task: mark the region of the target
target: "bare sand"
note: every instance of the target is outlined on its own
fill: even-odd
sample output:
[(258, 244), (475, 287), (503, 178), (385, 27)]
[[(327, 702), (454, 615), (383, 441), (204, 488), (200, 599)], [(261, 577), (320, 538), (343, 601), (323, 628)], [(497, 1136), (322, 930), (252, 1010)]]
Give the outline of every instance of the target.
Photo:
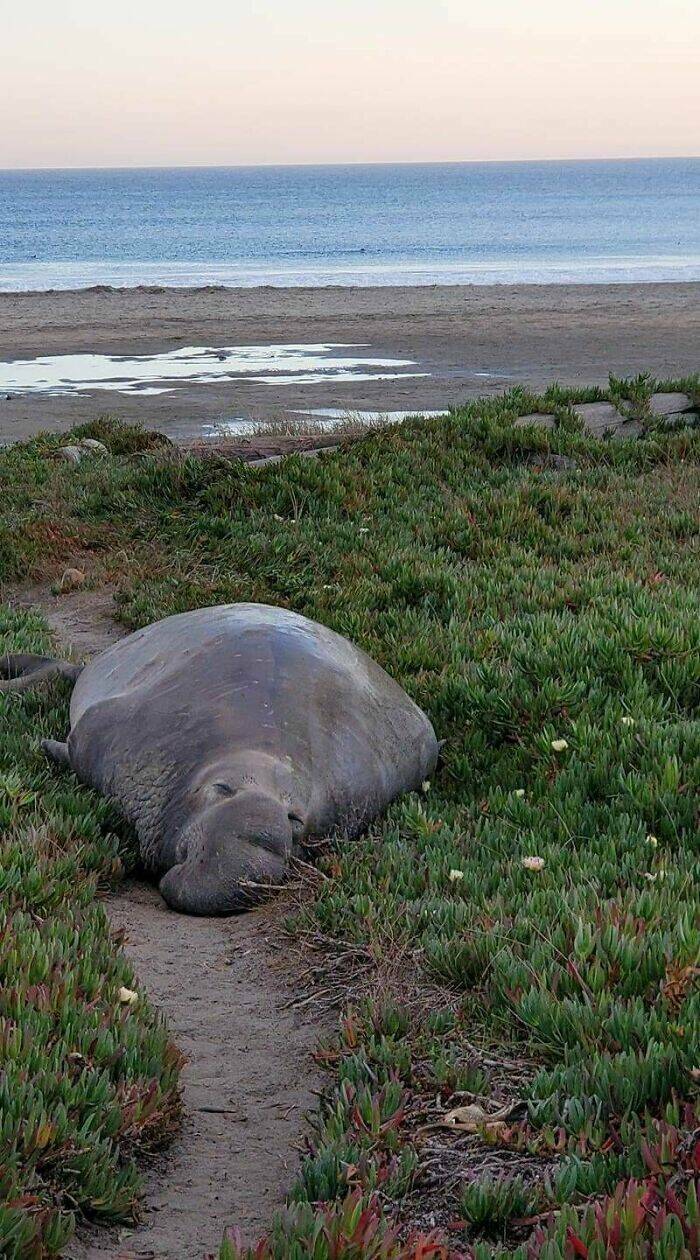
[(55, 430), (107, 413), (142, 422), (176, 439), (196, 436), (205, 427), (238, 416), (275, 420), (301, 408), (384, 411), (438, 409), (518, 384), (539, 388), (555, 380), (568, 384), (605, 384), (609, 372), (627, 376), (647, 369), (662, 379), (697, 371), (700, 354), (700, 283), (630, 285), (462, 286), (284, 289), (170, 288), (94, 289), (64, 292), (0, 294), (0, 360), (89, 352), (130, 355), (159, 353), (185, 346), (233, 346), (323, 342), (362, 343), (373, 356), (410, 359), (425, 377), (295, 384), (282, 378), (267, 386), (242, 377), (212, 384), (180, 383), (172, 392), (152, 398), (103, 391), (77, 397), (0, 396), (0, 439), (18, 440), (47, 428)]

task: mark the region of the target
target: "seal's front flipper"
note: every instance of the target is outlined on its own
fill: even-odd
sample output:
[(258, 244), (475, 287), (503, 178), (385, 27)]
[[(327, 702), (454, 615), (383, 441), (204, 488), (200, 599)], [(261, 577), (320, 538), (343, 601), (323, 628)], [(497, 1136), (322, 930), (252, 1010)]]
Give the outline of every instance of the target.
[(46, 739), (41, 741), (41, 746), (43, 751), (48, 759), (63, 768), (70, 769), (70, 764), (68, 744), (53, 740)]
[(34, 688), (57, 677), (65, 677), (74, 683), (81, 672), (81, 667), (68, 662), (31, 654), (7, 654), (0, 657), (0, 692), (9, 692), (20, 693)]

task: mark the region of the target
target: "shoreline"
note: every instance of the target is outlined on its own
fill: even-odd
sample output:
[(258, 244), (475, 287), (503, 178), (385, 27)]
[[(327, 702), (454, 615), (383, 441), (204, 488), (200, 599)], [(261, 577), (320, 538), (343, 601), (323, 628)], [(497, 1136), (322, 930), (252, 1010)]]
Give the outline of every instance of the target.
[[(186, 293), (208, 292), (213, 294), (240, 293), (260, 294), (296, 291), (313, 292), (345, 292), (357, 290), (444, 290), (457, 289), (480, 290), (500, 289), (521, 290), (543, 290), (553, 288), (581, 289), (596, 288), (638, 288), (642, 286), (663, 286), (700, 284), (700, 260), (694, 259), (682, 265), (698, 273), (691, 276), (657, 276), (646, 274), (616, 278), (573, 279), (569, 277), (518, 280), (506, 279), (441, 279), (367, 280), (355, 279), (344, 281), (333, 279), (310, 282), (306, 280), (295, 282), (289, 280), (229, 283), (223, 281), (195, 284), (174, 279), (150, 282), (145, 280), (132, 283), (112, 283), (97, 281), (75, 285), (51, 285), (40, 288), (0, 288), (0, 298), (86, 295), (101, 294), (141, 293), (145, 295), (171, 292)], [(402, 274), (410, 277), (411, 271)], [(490, 269), (484, 268), (484, 276)]]
[(480, 283), (475, 281), (437, 281), (431, 282), (371, 284), (358, 283), (278, 284), (269, 283), (251, 284), (204, 283), (200, 284), (151, 283), (119, 284), (95, 283), (70, 287), (55, 287), (31, 289), (0, 289), (0, 299), (70, 298), (93, 294), (124, 295), (136, 293), (150, 295), (173, 293), (189, 295), (202, 293), (240, 295), (305, 293), (303, 294), (363, 293), (459, 291), (482, 292), (493, 290), (519, 292), (530, 291), (612, 289), (666, 288), (694, 286), (700, 288), (700, 278), (658, 280), (585, 280), (497, 281)]
[(169, 392), (156, 397), (122, 394), (116, 389), (71, 396), (17, 393), (6, 401), (0, 380), (0, 439), (22, 440), (45, 428), (62, 429), (106, 413), (147, 424), (175, 438), (200, 435), (205, 428), (236, 417), (276, 421), (305, 410), (332, 408), (348, 411), (434, 410), (517, 385), (538, 390), (555, 381), (570, 385), (606, 384), (609, 373), (629, 376), (645, 370), (664, 380), (697, 372), (700, 346), (700, 281), (629, 284), (467, 285), (285, 288), (274, 286), (252, 288), (152, 286), (0, 293), (0, 361), (10, 361), (57, 355), (149, 356), (191, 347), (239, 347), (331, 343), (366, 347), (368, 356), (411, 361), (394, 380), (379, 379), (379, 374), (302, 382), (280, 373), (270, 384), (245, 373), (206, 384), (179, 380)]

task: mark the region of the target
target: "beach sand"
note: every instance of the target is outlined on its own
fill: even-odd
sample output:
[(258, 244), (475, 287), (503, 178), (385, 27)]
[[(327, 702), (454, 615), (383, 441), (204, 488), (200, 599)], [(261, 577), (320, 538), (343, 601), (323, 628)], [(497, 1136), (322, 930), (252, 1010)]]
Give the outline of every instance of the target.
[(384, 411), (438, 409), (520, 384), (539, 389), (555, 380), (565, 384), (606, 384), (609, 372), (628, 376), (647, 369), (660, 378), (685, 375), (700, 367), (700, 283), (631, 285), (465, 286), (285, 289), (164, 288), (98, 289), (41, 293), (0, 293), (0, 360), (24, 359), (51, 354), (102, 353), (132, 355), (159, 353), (187, 346), (230, 346), (330, 342), (363, 344), (368, 355), (412, 360), (419, 378), (293, 384), (281, 378), (268, 386), (242, 378), (210, 384), (179, 384), (172, 392), (152, 398), (109, 391), (71, 397), (28, 395), (0, 396), (0, 439), (21, 440), (43, 429), (61, 430), (104, 413), (147, 424), (176, 439), (195, 436), (205, 428), (238, 416), (275, 420), (303, 408)]

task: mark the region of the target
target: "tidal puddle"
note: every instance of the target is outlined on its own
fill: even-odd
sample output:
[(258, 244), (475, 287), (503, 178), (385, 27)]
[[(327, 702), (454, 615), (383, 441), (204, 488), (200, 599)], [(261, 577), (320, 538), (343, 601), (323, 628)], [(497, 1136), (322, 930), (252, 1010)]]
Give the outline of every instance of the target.
[(316, 418), (334, 425), (357, 422), (369, 425), (399, 423), (411, 417), (424, 418), (435, 418), (448, 415), (447, 410), (426, 410), (422, 409), (389, 411), (373, 411), (350, 409), (321, 408), (308, 410), (298, 410), (294, 414)]
[(376, 379), (381, 380), (425, 375), (404, 370), (416, 366), (412, 360), (369, 357), (356, 352), (368, 348), (363, 344), (322, 343), (314, 344), (222, 347), (185, 347), (159, 354), (130, 357), (98, 354), (59, 355), (0, 363), (0, 392), (14, 394), (75, 395), (88, 394), (98, 391), (112, 391), (127, 395), (152, 396), (169, 392), (183, 384), (219, 384), (243, 378), (252, 383), (269, 384), (287, 383), (300, 385)]
[(289, 419), (281, 418), (273, 420), (256, 419), (242, 416), (234, 417), (203, 427), (204, 435), (208, 437), (242, 436), (261, 435), (268, 436), (312, 432), (330, 432), (355, 425), (371, 427), (377, 425), (398, 423), (410, 417), (427, 418), (446, 416), (448, 412), (441, 410), (372, 411), (352, 409), (321, 408), (305, 410), (295, 409), (289, 413)]

